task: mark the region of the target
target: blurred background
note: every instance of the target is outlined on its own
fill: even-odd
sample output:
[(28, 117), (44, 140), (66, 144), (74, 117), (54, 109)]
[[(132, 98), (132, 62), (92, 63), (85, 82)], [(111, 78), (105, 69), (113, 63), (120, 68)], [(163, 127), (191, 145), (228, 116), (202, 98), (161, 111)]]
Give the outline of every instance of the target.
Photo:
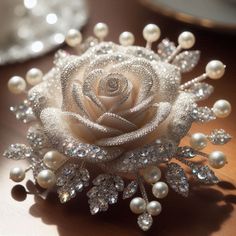
[[(206, 63), (213, 59), (222, 60), (227, 67), (225, 75), (222, 79), (215, 81), (206, 81), (215, 86), (215, 92), (205, 104), (211, 106), (217, 100), (221, 98), (228, 100), (232, 103), (233, 110), (231, 115), (228, 119), (212, 121), (209, 125), (200, 126), (194, 126), (193, 131), (200, 130), (208, 133), (214, 128), (222, 128), (229, 132), (232, 136), (236, 137), (236, 79), (236, 67), (235, 63), (236, 49), (236, 0), (231, 0), (97, 0), (0, 0), (0, 116), (0, 153), (10, 144), (24, 140), (27, 127), (16, 121), (14, 117), (9, 111), (10, 106), (18, 103), (23, 98), (16, 96), (12, 96), (7, 89), (7, 80), (14, 75), (25, 77), (26, 71), (33, 67), (38, 67), (45, 73), (52, 67), (53, 57), (56, 49), (62, 48), (73, 53), (73, 51), (63, 44), (66, 32), (71, 28), (81, 29), (84, 38), (93, 34), (93, 26), (98, 22), (108, 23), (110, 32), (107, 39), (117, 42), (121, 32), (130, 30), (135, 36), (135, 44), (140, 45), (146, 45), (142, 35), (142, 29), (148, 23), (156, 23), (161, 29), (161, 39), (166, 38), (176, 42), (178, 35), (185, 30), (193, 32), (197, 40), (194, 48), (201, 51), (201, 61), (194, 71), (185, 74), (183, 80), (188, 80), (203, 73)], [(26, 183), (27, 189), (20, 185), (15, 186), (8, 178), (11, 162), (0, 157), (0, 236), (58, 236), (65, 236), (130, 235), (144, 235), (137, 226), (135, 217), (129, 211), (128, 202), (123, 202), (106, 213), (94, 217), (90, 216), (85, 196), (74, 202), (61, 206), (56, 196), (52, 195), (45, 201), (27, 193), (30, 183)], [(216, 173), (222, 178), (223, 184), (215, 187), (192, 189), (193, 193), (187, 200), (172, 193), (164, 202), (165, 210), (156, 221), (148, 235), (183, 236), (220, 236), (224, 235), (235, 236), (236, 228), (235, 222), (236, 218), (236, 154), (235, 147), (236, 143), (234, 140), (220, 149), (227, 154), (229, 164)], [(155, 51), (156, 44), (152, 47)]]

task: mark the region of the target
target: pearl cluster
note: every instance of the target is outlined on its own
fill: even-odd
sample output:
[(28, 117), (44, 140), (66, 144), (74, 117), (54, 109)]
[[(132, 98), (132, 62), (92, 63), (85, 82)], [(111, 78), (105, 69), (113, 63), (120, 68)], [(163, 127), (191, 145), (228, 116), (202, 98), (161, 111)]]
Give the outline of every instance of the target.
[[(143, 178), (147, 183), (152, 184), (152, 192), (154, 196), (158, 199), (161, 199), (167, 196), (169, 190), (168, 189), (168, 185), (164, 182), (159, 181), (161, 177), (161, 171), (158, 167), (154, 166), (150, 166), (144, 170), (143, 173)], [(146, 212), (153, 216), (159, 215), (162, 209), (161, 205), (159, 201), (151, 201), (149, 202), (143, 198), (139, 197), (136, 197), (131, 200), (130, 204), (130, 208), (132, 212), (136, 214), (140, 214)]]

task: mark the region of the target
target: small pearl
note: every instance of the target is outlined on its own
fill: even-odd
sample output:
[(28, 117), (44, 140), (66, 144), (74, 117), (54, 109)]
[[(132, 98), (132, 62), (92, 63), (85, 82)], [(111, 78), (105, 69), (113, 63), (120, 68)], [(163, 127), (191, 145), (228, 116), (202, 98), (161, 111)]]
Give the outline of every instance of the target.
[(19, 94), (24, 92), (26, 88), (26, 83), (24, 79), (22, 77), (18, 76), (14, 76), (10, 78), (8, 82), (8, 88), (10, 92), (15, 94)]
[(213, 106), (213, 108), (212, 108), (215, 115), (219, 118), (223, 118), (228, 117), (231, 112), (231, 104), (226, 100), (221, 99), (221, 100), (216, 101)]
[(160, 37), (161, 33), (160, 29), (157, 25), (153, 24), (149, 24), (145, 26), (143, 30), (143, 36), (145, 40), (151, 43), (157, 41)]
[(46, 189), (51, 187), (55, 184), (56, 180), (55, 174), (51, 170), (45, 169), (47, 170), (43, 170), (39, 173), (37, 177), (37, 181), (38, 183), (41, 187)]
[(108, 34), (109, 30), (107, 24), (103, 23), (97, 23), (94, 27), (93, 31), (94, 31), (95, 36), (99, 38), (101, 40), (103, 40)]
[(136, 214), (140, 214), (144, 212), (146, 209), (146, 203), (144, 199), (140, 197), (135, 197), (137, 198), (133, 198), (130, 203), (130, 208), (132, 212)]
[(208, 159), (209, 157), (209, 162), (210, 166), (217, 169), (221, 168), (225, 165), (227, 161), (226, 162), (226, 157), (224, 153), (220, 151), (213, 151), (213, 152), (209, 154)]
[(82, 42), (82, 36), (81, 32), (75, 29), (70, 29), (67, 34), (65, 40), (68, 45), (72, 47), (76, 47), (78, 45)]
[(157, 201), (152, 201), (148, 203), (146, 208), (148, 213), (153, 216), (155, 216), (159, 215), (162, 209), (161, 204)]
[(212, 79), (219, 79), (224, 75), (225, 71), (225, 66), (221, 61), (217, 60), (213, 60), (209, 62), (206, 66), (205, 71), (208, 77)]
[(161, 176), (161, 171), (158, 167), (154, 166), (149, 166), (151, 167), (146, 168), (143, 173), (143, 176), (144, 178), (147, 183), (151, 183), (151, 184), (155, 183), (160, 180)]
[(183, 32), (179, 35), (178, 40), (178, 42), (181, 47), (181, 48), (186, 49), (188, 49), (192, 47), (195, 43), (195, 36), (190, 32), (186, 31), (184, 32)]
[(25, 170), (23, 168), (19, 167), (15, 167), (11, 169), (10, 172), (10, 179), (14, 181), (15, 182), (20, 182), (24, 180), (25, 176)]
[(167, 196), (168, 192), (168, 185), (166, 183), (162, 182), (158, 182), (154, 184), (152, 190), (153, 195), (157, 198), (163, 198)]
[(50, 151), (46, 153), (43, 158), (44, 164), (49, 168), (53, 169), (57, 169), (62, 163), (65, 159), (65, 158), (62, 154), (57, 151)]
[(124, 46), (128, 46), (133, 45), (135, 40), (134, 35), (130, 32), (124, 32), (120, 34), (119, 39), (120, 44)]
[(195, 133), (191, 135), (190, 142), (191, 147), (197, 150), (200, 150), (206, 147), (207, 145), (207, 138), (204, 134), (200, 133)]
[(42, 80), (43, 76), (43, 74), (41, 70), (37, 68), (33, 68), (29, 70), (26, 75), (26, 80), (29, 84), (34, 86), (35, 85), (39, 84)]

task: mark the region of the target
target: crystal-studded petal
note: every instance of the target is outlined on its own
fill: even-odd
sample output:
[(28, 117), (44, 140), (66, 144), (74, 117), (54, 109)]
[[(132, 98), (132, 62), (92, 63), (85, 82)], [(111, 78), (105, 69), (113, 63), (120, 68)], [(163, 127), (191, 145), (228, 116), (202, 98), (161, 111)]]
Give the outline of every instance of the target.
[(162, 42), (158, 44), (157, 51), (161, 59), (164, 60), (168, 58), (176, 49), (175, 44), (173, 42), (169, 41), (170, 40), (166, 38), (161, 41)]
[(173, 64), (180, 68), (181, 72), (183, 73), (191, 71), (197, 64), (199, 60), (200, 56), (200, 52), (198, 51), (184, 51), (176, 56), (172, 63)]
[(177, 156), (181, 158), (181, 157), (184, 158), (194, 158), (197, 154), (197, 152), (192, 148), (188, 146), (184, 146), (182, 147), (178, 147), (177, 151), (176, 155), (177, 153)]
[(20, 144), (16, 143), (17, 144), (11, 144), (3, 154), (3, 156), (9, 159), (17, 160), (22, 159), (24, 159), (30, 157), (32, 154), (32, 149), (24, 144)]
[(123, 199), (126, 199), (131, 197), (136, 193), (138, 188), (138, 184), (137, 181), (133, 180), (135, 181), (131, 181), (125, 188), (123, 192)]
[(185, 197), (189, 196), (188, 195), (189, 189), (189, 184), (186, 176), (184, 171), (182, 167), (175, 163), (171, 163), (167, 165), (166, 178), (167, 182), (173, 190)]
[(145, 213), (142, 214), (138, 217), (137, 222), (140, 228), (144, 231), (145, 231), (149, 230), (152, 225), (153, 221), (152, 216), (149, 214), (145, 212)]
[(219, 182), (219, 180), (215, 175), (213, 171), (207, 166), (196, 165), (192, 165), (192, 172), (195, 178), (199, 181), (206, 184), (215, 184)]
[(227, 133), (222, 129), (214, 129), (208, 137), (208, 138), (212, 144), (217, 145), (223, 145), (227, 143), (232, 139), (231, 135), (230, 135)]
[(215, 119), (216, 119), (216, 118), (212, 110), (213, 109), (211, 109), (207, 107), (199, 107), (195, 106), (193, 109), (192, 113), (191, 115), (193, 119), (197, 122), (201, 122), (202, 123), (211, 121)]
[(211, 85), (204, 82), (200, 82), (202, 83), (194, 83), (188, 90), (187, 88), (187, 92), (193, 93), (195, 95), (195, 99), (196, 101), (200, 101), (206, 99), (213, 93), (214, 89), (215, 88)]

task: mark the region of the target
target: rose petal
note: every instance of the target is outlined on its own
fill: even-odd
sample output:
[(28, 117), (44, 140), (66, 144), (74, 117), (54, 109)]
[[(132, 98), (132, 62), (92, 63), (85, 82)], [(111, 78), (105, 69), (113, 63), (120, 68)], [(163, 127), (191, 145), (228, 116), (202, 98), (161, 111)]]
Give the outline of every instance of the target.
[(115, 146), (119, 145), (128, 144), (141, 139), (145, 137), (157, 129), (160, 123), (166, 119), (166, 118), (169, 114), (171, 109), (171, 105), (168, 103), (161, 103), (157, 105), (152, 106), (156, 109), (156, 113), (152, 120), (141, 128), (135, 131), (123, 134), (115, 137), (105, 138), (101, 139), (96, 142), (97, 145), (104, 146)]
[(137, 129), (137, 126), (131, 122), (121, 117), (120, 116), (113, 113), (104, 113), (102, 116), (101, 115), (97, 121), (99, 124), (114, 128), (120, 130), (124, 132), (129, 132), (133, 131)]

